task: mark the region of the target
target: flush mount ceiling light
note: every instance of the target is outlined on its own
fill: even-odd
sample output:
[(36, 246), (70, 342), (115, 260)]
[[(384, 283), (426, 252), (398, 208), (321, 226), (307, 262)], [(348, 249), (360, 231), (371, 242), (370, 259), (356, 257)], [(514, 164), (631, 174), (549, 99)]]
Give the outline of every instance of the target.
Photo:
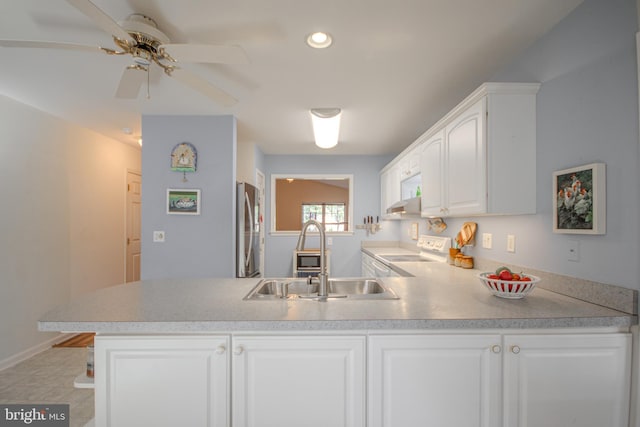
[(310, 111), (315, 140), (316, 145), (321, 148), (328, 149), (336, 146), (338, 142), (340, 123), (341, 109), (337, 108), (322, 108), (318, 109), (311, 109)]
[(332, 43), (332, 38), (328, 33), (320, 32), (315, 32), (308, 36), (306, 41), (309, 46), (313, 48), (320, 49), (329, 47)]

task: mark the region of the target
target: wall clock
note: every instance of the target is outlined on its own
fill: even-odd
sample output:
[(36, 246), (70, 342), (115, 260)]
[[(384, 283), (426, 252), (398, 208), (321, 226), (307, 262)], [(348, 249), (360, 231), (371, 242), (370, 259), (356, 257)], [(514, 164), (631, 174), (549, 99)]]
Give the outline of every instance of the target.
[(186, 181), (186, 172), (195, 172), (197, 167), (197, 150), (193, 145), (187, 142), (183, 142), (176, 145), (171, 152), (171, 171), (183, 172), (183, 181)]

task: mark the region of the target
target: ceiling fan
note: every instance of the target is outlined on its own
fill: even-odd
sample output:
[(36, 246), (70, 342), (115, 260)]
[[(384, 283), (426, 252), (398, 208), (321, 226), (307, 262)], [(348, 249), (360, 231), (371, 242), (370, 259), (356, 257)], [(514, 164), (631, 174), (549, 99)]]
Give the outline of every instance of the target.
[(230, 106), (238, 102), (234, 97), (195, 74), (179, 66), (179, 62), (192, 63), (244, 64), (249, 61), (242, 48), (234, 45), (182, 44), (170, 43), (169, 37), (159, 30), (154, 20), (142, 14), (132, 14), (119, 24), (89, 0), (67, 0), (67, 2), (91, 19), (99, 27), (113, 36), (117, 49), (68, 43), (20, 40), (0, 40), (0, 46), (23, 48), (47, 48), (106, 53), (110, 55), (132, 55), (134, 63), (124, 69), (116, 94), (118, 98), (136, 98), (144, 81), (149, 78), (149, 68), (154, 64), (160, 67), (166, 75), (172, 77), (224, 106)]

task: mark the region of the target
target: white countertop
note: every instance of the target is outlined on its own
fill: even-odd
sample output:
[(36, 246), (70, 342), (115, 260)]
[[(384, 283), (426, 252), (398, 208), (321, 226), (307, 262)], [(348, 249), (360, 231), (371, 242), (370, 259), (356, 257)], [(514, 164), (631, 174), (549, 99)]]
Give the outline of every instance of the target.
[(257, 331), (411, 329), (537, 328), (584, 327), (626, 327), (638, 322), (635, 316), (538, 288), (522, 300), (511, 300), (494, 297), (476, 278), (477, 270), (466, 270), (439, 263), (397, 263), (400, 268), (422, 277), (382, 278), (401, 298), (397, 300), (356, 300), (340, 299), (323, 302), (311, 300), (242, 300), (260, 279), (228, 279), (224, 278), (152, 280), (124, 284), (99, 290), (49, 312), (39, 322), (39, 331), (122, 333), (165, 333)]

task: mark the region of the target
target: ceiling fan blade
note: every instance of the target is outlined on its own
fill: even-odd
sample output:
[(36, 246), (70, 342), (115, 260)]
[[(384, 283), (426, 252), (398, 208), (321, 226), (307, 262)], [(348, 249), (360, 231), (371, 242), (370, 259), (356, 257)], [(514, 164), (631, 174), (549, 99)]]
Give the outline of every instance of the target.
[(138, 95), (141, 87), (147, 76), (147, 70), (140, 66), (132, 65), (126, 68), (123, 73), (116, 93), (116, 98), (127, 99), (135, 99)]
[(88, 0), (67, 0), (67, 2), (91, 19), (98, 27), (118, 38), (124, 40), (134, 43), (134, 39), (108, 15)]
[(232, 45), (185, 44), (165, 44), (160, 46), (160, 49), (164, 49), (166, 53), (179, 62), (211, 63), (232, 64), (245, 64), (249, 63), (248, 57), (244, 51), (240, 46)]
[(40, 41), (16, 40), (0, 40), (0, 46), (14, 48), (36, 48), (57, 49), (81, 51), (94, 52), (103, 52), (104, 50), (97, 46), (92, 46), (68, 43)]
[(189, 71), (182, 69), (176, 68), (171, 72), (171, 76), (175, 78), (179, 81), (224, 106), (231, 106), (237, 103), (236, 99), (222, 90), (205, 80)]

